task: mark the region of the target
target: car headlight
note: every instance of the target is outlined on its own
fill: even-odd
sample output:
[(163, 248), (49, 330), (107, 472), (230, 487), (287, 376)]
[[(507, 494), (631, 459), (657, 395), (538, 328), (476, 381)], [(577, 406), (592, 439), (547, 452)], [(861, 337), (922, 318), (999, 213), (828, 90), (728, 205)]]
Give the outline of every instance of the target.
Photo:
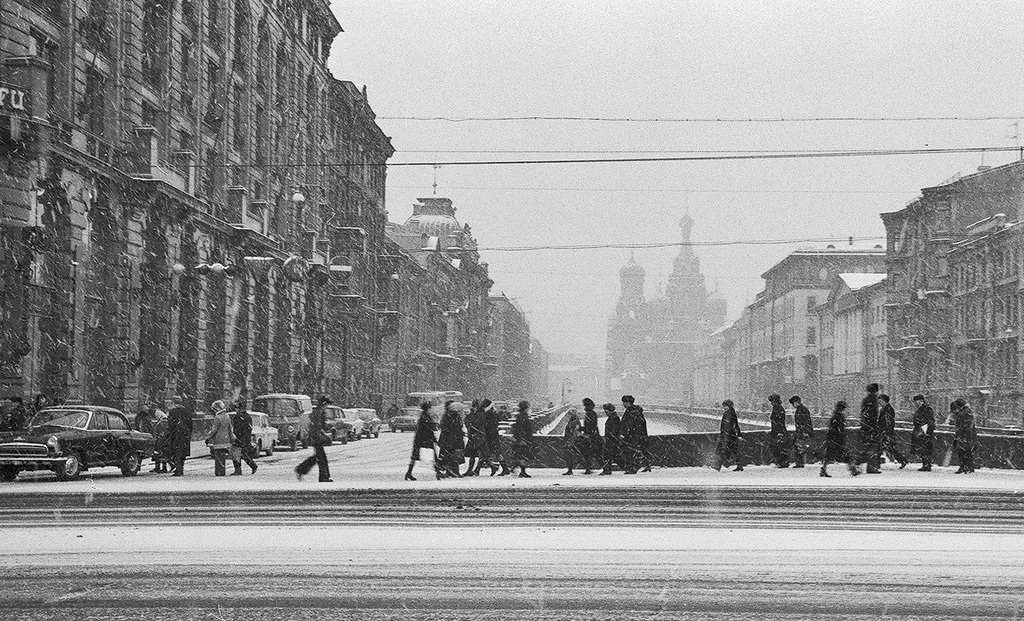
[(46, 445), (51, 453), (55, 454), (60, 453), (61, 449), (60, 443), (59, 439), (55, 436), (51, 436), (46, 440)]
[(295, 427), (291, 425), (290, 424), (287, 428), (288, 435), (289, 434), (291, 434), (295, 432)]

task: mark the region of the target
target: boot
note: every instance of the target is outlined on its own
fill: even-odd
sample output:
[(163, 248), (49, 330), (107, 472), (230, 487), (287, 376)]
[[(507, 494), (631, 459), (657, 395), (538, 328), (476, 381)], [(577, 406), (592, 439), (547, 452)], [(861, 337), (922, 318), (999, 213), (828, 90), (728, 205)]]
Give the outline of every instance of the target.
[(506, 476), (512, 474), (512, 470), (510, 470), (506, 464), (502, 464), (502, 470), (498, 476)]
[(251, 467), (251, 474), (255, 474), (258, 468), (258, 465), (255, 463), (253, 463)]
[(734, 468), (733, 472), (739, 471), (743, 471), (744, 469), (742, 465), (738, 465)]
[(240, 476), (242, 475), (241, 464), (240, 462), (235, 462), (234, 465), (234, 470), (231, 475), (232, 476)]
[(467, 465), (467, 471), (461, 475), (464, 477), (474, 476), (474, 465), (476, 461), (476, 458), (470, 458)]
[(649, 466), (647, 466), (640, 471), (642, 472), (650, 472), (652, 471), (652, 467), (648, 465)]
[(599, 477), (600, 476), (612, 475), (612, 472), (610, 468), (606, 468), (599, 473)]
[(405, 475), (404, 480), (410, 481), (414, 481), (416, 480), (412, 473), (413, 471), (414, 462), (411, 462)]
[(567, 469), (567, 471), (563, 473), (563, 476), (568, 475), (573, 475), (573, 472), (571, 468), (569, 469)]
[(518, 478), (533, 478), (527, 472), (525, 467), (521, 467), (520, 472), (518, 476)]
[(824, 467), (820, 470), (819, 475), (820, 477), (831, 478), (831, 475), (829, 475)]
[(499, 470), (499, 466), (491, 465), (491, 472), (490, 476), (494, 477)]
[(590, 475), (593, 473), (591, 469), (589, 468), (587, 468), (584, 473), (586, 475)]

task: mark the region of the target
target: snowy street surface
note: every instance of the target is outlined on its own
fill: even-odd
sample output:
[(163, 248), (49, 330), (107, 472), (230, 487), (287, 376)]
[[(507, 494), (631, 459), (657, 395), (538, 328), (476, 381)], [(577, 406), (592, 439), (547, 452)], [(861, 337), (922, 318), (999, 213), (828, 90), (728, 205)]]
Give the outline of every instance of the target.
[(126, 479), (115, 469), (99, 469), (80, 482), (59, 483), (42, 473), (0, 486), (0, 619), (352, 619), (356, 620), (513, 619), (876, 619), (1018, 618), (1024, 604), (1024, 472), (982, 470), (966, 477), (941, 466), (929, 474), (885, 465), (883, 475), (850, 477), (836, 465), (831, 479), (818, 478), (816, 466), (801, 470), (751, 466), (743, 473), (694, 468), (665, 469), (634, 476), (561, 476), (561, 470), (535, 470), (530, 480), (500, 476), (434, 481), (427, 461), (417, 465), (418, 482), (402, 481), (413, 434), (383, 433), (382, 437), (328, 448), (334, 483), (317, 484), (315, 471), (299, 482), (291, 470), (309, 451), (260, 458), (256, 476), (214, 478), (211, 459), (190, 459), (183, 478), (146, 473)]

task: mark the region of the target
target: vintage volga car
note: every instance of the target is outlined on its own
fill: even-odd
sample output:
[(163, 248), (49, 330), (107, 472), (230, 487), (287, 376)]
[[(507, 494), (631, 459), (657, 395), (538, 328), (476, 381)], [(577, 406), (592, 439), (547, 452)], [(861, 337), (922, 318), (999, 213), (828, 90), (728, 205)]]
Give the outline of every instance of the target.
[(89, 405), (69, 405), (43, 409), (32, 418), (24, 431), (0, 433), (0, 480), (13, 481), (22, 470), (52, 470), (60, 481), (77, 479), (84, 470), (105, 466), (118, 466), (125, 477), (138, 474), (142, 462), (154, 453), (154, 438), (149, 434), (133, 430), (123, 413), (115, 409)]

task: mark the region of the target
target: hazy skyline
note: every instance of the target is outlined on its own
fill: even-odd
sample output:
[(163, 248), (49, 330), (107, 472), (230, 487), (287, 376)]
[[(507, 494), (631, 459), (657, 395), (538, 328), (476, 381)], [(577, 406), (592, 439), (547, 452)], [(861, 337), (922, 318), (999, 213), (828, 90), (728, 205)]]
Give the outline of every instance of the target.
[[(558, 154), (547, 151), (692, 151), (989, 147), (1013, 145), (1011, 121), (728, 123), (612, 123), (559, 121), (446, 123), (396, 120), (387, 117), (581, 116), (663, 118), (1002, 116), (1018, 114), (1024, 92), (1024, 71), (1017, 27), (1024, 15), (1019, 2), (985, 3), (983, 12), (964, 3), (860, 3), (843, 7), (792, 2), (755, 6), (751, 3), (336, 2), (332, 5), (345, 31), (336, 39), (330, 63), (336, 77), (367, 85), (370, 103), (397, 150), (391, 163), (606, 156), (599, 153)], [(438, 194), (453, 199), (460, 222), (469, 224), (482, 248), (551, 244), (676, 242), (684, 207), (691, 209), (695, 241), (884, 236), (879, 212), (899, 210), (923, 188), (954, 175), (1016, 159), (1004, 153), (795, 160), (442, 167), (437, 173)], [(576, 251), (482, 252), (498, 291), (516, 299), (527, 312), (534, 335), (551, 351), (603, 354), (606, 324), (619, 294), (618, 270), (629, 260), (630, 249), (597, 249)], [(760, 274), (799, 245), (696, 247), (708, 283), (726, 295), (731, 321), (763, 286)], [(404, 222), (416, 197), (431, 196), (435, 171), (429, 167), (391, 167), (388, 172), (387, 207), (392, 221)], [(634, 251), (647, 273), (647, 294), (652, 297), (668, 275), (677, 247)]]

